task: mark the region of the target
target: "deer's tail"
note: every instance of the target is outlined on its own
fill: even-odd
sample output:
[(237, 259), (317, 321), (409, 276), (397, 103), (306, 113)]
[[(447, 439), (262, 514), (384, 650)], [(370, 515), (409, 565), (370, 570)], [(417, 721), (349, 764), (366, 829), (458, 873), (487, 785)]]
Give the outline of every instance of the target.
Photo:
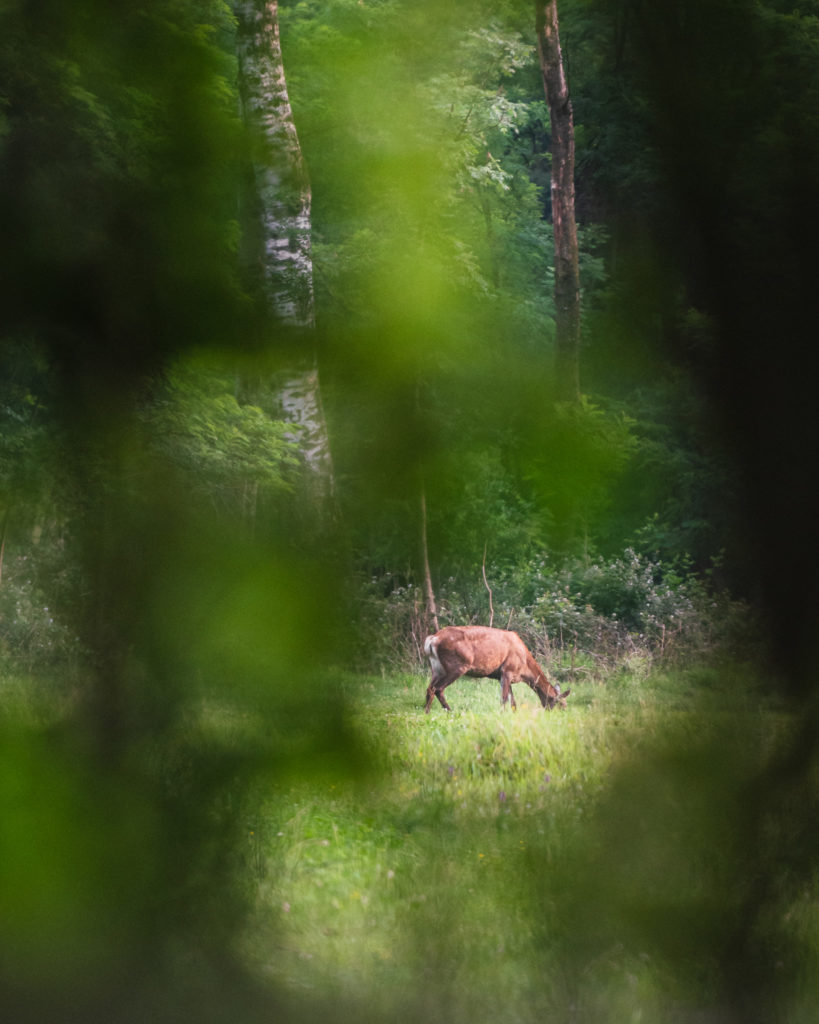
[(433, 634), (426, 637), (424, 644), (424, 652), (430, 663), (434, 679), (440, 677), (444, 670), (437, 653), (438, 639), (437, 634)]

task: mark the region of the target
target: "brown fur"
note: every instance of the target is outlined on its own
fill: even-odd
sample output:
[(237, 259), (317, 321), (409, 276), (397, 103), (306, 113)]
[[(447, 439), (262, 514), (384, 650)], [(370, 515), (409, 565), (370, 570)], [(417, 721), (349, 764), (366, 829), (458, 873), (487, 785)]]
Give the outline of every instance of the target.
[(511, 696), (512, 707), (517, 707), (511, 691), (512, 683), (526, 682), (538, 696), (544, 708), (552, 709), (556, 704), (565, 709), (568, 692), (561, 694), (559, 686), (551, 682), (535, 660), (517, 633), (484, 626), (449, 626), (426, 638), (424, 648), (432, 669), (432, 678), (427, 690), (425, 710), (427, 714), (436, 696), (446, 710), (452, 710), (443, 695), (445, 688), (462, 676), (494, 678), (500, 680), (502, 707)]

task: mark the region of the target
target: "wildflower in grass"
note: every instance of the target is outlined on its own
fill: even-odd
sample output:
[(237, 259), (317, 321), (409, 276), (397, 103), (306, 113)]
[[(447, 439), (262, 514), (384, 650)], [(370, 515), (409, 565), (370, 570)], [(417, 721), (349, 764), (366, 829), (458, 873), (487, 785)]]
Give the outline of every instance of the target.
[(499, 801), (502, 803), (506, 802), (507, 796), (505, 792), (506, 791), (501, 790), (499, 794)]

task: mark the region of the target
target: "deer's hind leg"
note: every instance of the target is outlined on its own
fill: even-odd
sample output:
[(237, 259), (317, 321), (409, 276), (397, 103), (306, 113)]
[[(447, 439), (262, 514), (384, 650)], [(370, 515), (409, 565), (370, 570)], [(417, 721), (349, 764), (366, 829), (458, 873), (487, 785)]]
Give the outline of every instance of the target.
[(439, 676), (434, 673), (428, 688), (426, 697), (425, 712), (428, 714), (434, 699), (436, 697), (446, 711), (451, 711), (451, 708), (443, 695), (444, 689), (459, 678), (464, 673), (459, 670), (445, 672)]

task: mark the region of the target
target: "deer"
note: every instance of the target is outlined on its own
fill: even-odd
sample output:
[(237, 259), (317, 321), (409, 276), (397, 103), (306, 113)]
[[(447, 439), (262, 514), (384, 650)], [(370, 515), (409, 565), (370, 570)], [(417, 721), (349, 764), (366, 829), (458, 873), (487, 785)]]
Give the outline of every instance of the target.
[(424, 651), (430, 663), (432, 675), (426, 694), (425, 712), (428, 713), (436, 697), (446, 711), (452, 711), (442, 691), (462, 676), (498, 679), (501, 686), (501, 705), (503, 709), (510, 697), (513, 710), (517, 707), (511, 687), (514, 682), (526, 682), (538, 696), (543, 707), (550, 710), (556, 705), (565, 709), (570, 690), (561, 693), (560, 686), (551, 682), (516, 632), (483, 626), (448, 626), (425, 638)]

